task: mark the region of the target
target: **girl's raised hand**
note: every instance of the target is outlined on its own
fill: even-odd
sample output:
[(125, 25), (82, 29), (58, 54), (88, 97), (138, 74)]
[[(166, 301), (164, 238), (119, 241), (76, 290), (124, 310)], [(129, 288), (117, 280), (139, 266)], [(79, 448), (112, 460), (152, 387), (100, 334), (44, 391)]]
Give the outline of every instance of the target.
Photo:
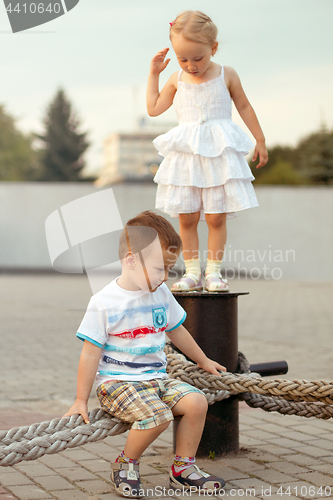
[(257, 169), (263, 167), (268, 161), (268, 153), (264, 142), (257, 142), (256, 144), (254, 153), (252, 161), (256, 161), (259, 155), (259, 158), (260, 161), (256, 167)]
[(168, 54), (169, 48), (165, 48), (157, 53), (153, 58), (151, 62), (150, 68), (150, 72), (153, 74), (160, 74), (167, 66), (170, 61), (170, 59), (165, 59), (167, 52)]

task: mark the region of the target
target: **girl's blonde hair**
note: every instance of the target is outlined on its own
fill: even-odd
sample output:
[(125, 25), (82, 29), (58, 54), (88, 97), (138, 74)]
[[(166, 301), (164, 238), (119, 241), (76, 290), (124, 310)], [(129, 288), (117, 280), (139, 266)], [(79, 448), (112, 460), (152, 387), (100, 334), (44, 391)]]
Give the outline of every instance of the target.
[(176, 18), (170, 25), (170, 39), (172, 42), (172, 36), (180, 33), (188, 40), (206, 44), (212, 46), (216, 40), (218, 31), (216, 26), (209, 17), (200, 11), (184, 11), (176, 17)]

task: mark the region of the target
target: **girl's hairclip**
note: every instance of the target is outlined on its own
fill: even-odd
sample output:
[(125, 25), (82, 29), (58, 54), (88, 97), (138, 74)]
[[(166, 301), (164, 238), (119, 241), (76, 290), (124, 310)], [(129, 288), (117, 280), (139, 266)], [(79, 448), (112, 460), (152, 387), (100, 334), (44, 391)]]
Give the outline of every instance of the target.
[(169, 25), (172, 27), (174, 24), (174, 22), (169, 22)]

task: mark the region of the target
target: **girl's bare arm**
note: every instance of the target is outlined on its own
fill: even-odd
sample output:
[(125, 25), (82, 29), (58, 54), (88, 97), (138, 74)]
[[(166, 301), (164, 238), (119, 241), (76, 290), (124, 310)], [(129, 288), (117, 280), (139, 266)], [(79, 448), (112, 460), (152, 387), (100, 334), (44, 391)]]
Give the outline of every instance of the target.
[(225, 81), (232, 99), (234, 102), (237, 110), (242, 119), (256, 140), (256, 144), (253, 160), (254, 162), (259, 154), (260, 161), (256, 168), (264, 166), (268, 160), (268, 155), (265, 143), (265, 138), (257, 117), (254, 110), (249, 101), (242, 87), (239, 76), (233, 68), (229, 67), (225, 67)]
[(161, 114), (165, 111), (172, 105), (174, 96), (177, 89), (177, 73), (173, 74), (163, 88), (161, 92), (159, 92), (159, 75), (167, 66), (170, 60), (170, 59), (164, 60), (169, 49), (167, 48), (158, 52), (154, 57), (151, 62), (147, 88), (147, 111), (150, 116), (157, 116)]

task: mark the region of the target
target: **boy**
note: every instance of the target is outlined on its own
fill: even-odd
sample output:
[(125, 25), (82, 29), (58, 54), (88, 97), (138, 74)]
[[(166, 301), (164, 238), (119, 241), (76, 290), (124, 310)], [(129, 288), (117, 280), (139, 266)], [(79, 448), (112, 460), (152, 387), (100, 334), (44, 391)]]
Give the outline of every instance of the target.
[(205, 489), (208, 493), (224, 487), (224, 480), (204, 473), (194, 464), (196, 451), (203, 431), (207, 409), (207, 401), (202, 392), (186, 383), (168, 378), (166, 372), (165, 333), (178, 348), (207, 372), (217, 375), (224, 367), (206, 357), (189, 333), (182, 325), (187, 316), (165, 284), (170, 270), (175, 264), (181, 250), (181, 239), (167, 220), (153, 212), (147, 211), (128, 221), (120, 237), (119, 254), (122, 266), (121, 276), (114, 280), (91, 299), (77, 335), (84, 342), (79, 364), (76, 401), (65, 416), (80, 413), (88, 424), (87, 403), (95, 377), (98, 396), (103, 409), (124, 421), (133, 423), (123, 451), (111, 468), (111, 481), (118, 494), (133, 498), (143, 496), (139, 473), (139, 460), (143, 452), (168, 426), (175, 416), (182, 416), (177, 431), (175, 460), (170, 472), (170, 485), (176, 487)]

